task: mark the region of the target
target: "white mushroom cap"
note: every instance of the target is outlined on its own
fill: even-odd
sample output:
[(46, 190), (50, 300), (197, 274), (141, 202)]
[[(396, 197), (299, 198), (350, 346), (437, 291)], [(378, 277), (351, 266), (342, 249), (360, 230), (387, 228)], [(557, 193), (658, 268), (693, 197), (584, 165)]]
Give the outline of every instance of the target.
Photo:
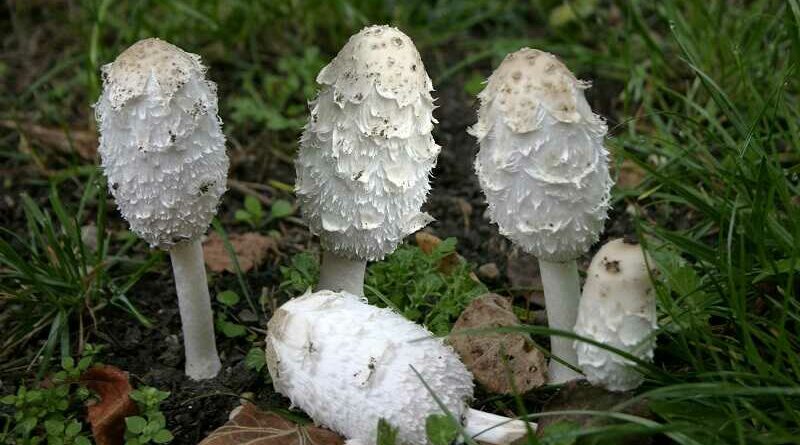
[(342, 434), (353, 443), (375, 444), (377, 422), (382, 417), (399, 430), (398, 444), (426, 445), (425, 422), (428, 415), (443, 412), (410, 366), (415, 368), (437, 396), (455, 417), (463, 416), (473, 393), (472, 377), (451, 347), (425, 329), (389, 309), (371, 306), (352, 294), (319, 290), (291, 300), (278, 309), (268, 324), (266, 347), (267, 365), (276, 390), (291, 399), (292, 405), (303, 409), (314, 421)]
[(113, 62), (103, 67), (103, 92), (95, 107), (101, 135), (99, 150), (110, 189), (124, 218), (129, 222), (131, 229), (153, 247), (168, 248), (180, 241), (194, 239), (205, 232), (225, 189), (229, 162), (225, 150), (225, 141), (217, 111), (216, 84), (205, 79), (205, 69), (197, 55), (188, 53), (173, 45), (154, 37), (138, 42), (126, 50)]
[[(594, 257), (587, 272), (587, 278), (580, 303), (575, 332), (580, 335), (627, 352), (643, 360), (652, 360), (655, 343), (653, 332), (657, 327), (655, 295), (645, 256), (639, 243), (616, 239), (605, 244)], [(575, 341), (578, 363), (589, 381), (613, 391), (625, 391), (638, 387), (643, 381), (642, 375), (632, 367), (633, 363), (615, 353), (581, 341)]]
[(410, 38), (397, 29), (389, 26), (371, 26), (352, 36), (336, 57), (318, 74), (317, 81), (322, 87), (316, 99), (310, 103), (311, 115), (304, 131), (296, 164), (297, 177), (296, 190), (305, 217), (312, 232), (318, 234), (325, 249), (354, 260), (379, 260), (394, 250), (404, 237), (426, 225), (433, 218), (420, 211), (430, 189), (429, 178), (440, 149), (431, 136), (434, 120), (432, 116), (433, 109), (432, 86), (419, 54)]
[(588, 84), (580, 81), (552, 54), (529, 48), (524, 48), (507, 56), (490, 77), (486, 87), (478, 96), (481, 102), (477, 123), (469, 131), (481, 142), (475, 168), (489, 205), (489, 214), (502, 233), (527, 251), (542, 259), (550, 261), (566, 261), (580, 256), (597, 240), (606, 218), (612, 182), (608, 172), (607, 154), (602, 142), (607, 130), (604, 120), (593, 113), (584, 96)]

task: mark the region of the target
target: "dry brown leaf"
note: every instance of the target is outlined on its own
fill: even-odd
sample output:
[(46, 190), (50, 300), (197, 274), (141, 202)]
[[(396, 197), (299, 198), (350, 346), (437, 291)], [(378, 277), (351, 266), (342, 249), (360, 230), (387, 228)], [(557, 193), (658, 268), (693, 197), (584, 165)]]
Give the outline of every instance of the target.
[[(229, 234), (228, 238), (236, 254), (238, 262), (242, 272), (247, 272), (263, 262), (270, 250), (277, 254), (277, 247), (274, 239), (252, 232), (240, 234)], [(203, 244), (204, 257), (207, 267), (214, 272), (226, 271), (234, 273), (235, 269), (221, 237), (216, 233), (212, 233)]]
[(441, 239), (431, 233), (425, 232), (420, 231), (415, 234), (415, 240), (419, 248), (426, 254), (430, 255), (436, 247), (441, 243)]
[(125, 417), (136, 415), (138, 411), (135, 402), (128, 397), (132, 390), (127, 373), (113, 366), (107, 365), (91, 367), (80, 378), (81, 382), (98, 395), (100, 399), (97, 403), (88, 406), (88, 420), (91, 426), (93, 437), (97, 445), (122, 445), (124, 441)]
[(234, 445), (238, 444), (259, 445), (339, 445), (344, 444), (344, 439), (332, 431), (319, 427), (298, 425), (272, 412), (263, 412), (251, 403), (246, 403), (231, 412), (231, 419), (224, 425), (214, 431), (198, 445)]
[[(547, 369), (544, 354), (533, 343), (527, 335), (515, 333), (484, 333), (451, 335), (461, 330), (513, 326), (521, 325), (513, 311), (511, 303), (505, 298), (496, 294), (488, 293), (472, 301), (462, 313), (453, 327), (449, 341), (460, 355), (462, 360), (478, 381), (490, 391), (496, 393), (508, 394), (515, 391), (522, 393), (545, 384), (547, 380)], [(509, 373), (513, 380), (513, 387), (509, 378)]]
[(63, 153), (77, 152), (80, 157), (87, 160), (93, 160), (96, 153), (98, 142), (96, 134), (92, 131), (71, 129), (67, 131), (61, 128), (51, 128), (29, 123), (23, 123), (10, 120), (1, 120), (0, 126), (19, 131), (27, 138), (43, 146), (53, 148)]
[(646, 171), (637, 164), (629, 159), (624, 159), (619, 169), (619, 173), (616, 184), (621, 189), (634, 189), (643, 181), (646, 176)]
[[(434, 250), (442, 241), (439, 237), (427, 232), (417, 232), (415, 235), (415, 239), (418, 246), (425, 254), (430, 255)], [(441, 259), (438, 269), (442, 273), (446, 275), (451, 273), (461, 262), (462, 260), (456, 252), (452, 252)]]

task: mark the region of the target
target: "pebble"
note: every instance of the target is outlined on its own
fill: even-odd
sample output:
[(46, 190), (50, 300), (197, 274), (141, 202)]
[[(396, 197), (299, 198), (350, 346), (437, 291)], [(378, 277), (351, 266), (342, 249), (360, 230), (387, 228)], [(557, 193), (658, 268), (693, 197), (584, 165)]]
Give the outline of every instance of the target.
[(478, 268), (478, 275), (482, 278), (488, 280), (495, 280), (499, 277), (500, 273), (498, 266), (494, 262), (490, 262), (482, 265)]

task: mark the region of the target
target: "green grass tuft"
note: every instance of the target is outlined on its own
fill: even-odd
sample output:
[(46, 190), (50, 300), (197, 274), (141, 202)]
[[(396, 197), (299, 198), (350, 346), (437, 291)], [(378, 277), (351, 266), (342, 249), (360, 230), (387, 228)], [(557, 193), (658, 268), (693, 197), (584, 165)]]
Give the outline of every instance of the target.
[[(84, 317), (95, 313), (110, 304), (120, 307), (145, 324), (150, 324), (135, 308), (125, 295), (128, 291), (159, 257), (155, 256), (144, 262), (131, 261), (122, 256), (135, 244), (136, 238), (129, 238), (114, 256), (108, 252), (112, 239), (105, 227), (105, 215), (99, 212), (92, 226), (81, 226), (86, 203), (96, 198), (97, 193), (105, 193), (104, 187), (99, 187), (93, 175), (87, 184), (78, 208), (67, 210), (53, 186), (48, 201), (50, 211), (43, 209), (27, 194), (21, 197), (26, 220), (27, 237), (0, 227), (0, 300), (2, 304), (5, 331), (0, 356), (8, 358), (22, 347), (28, 346), (39, 332), (50, 331), (43, 345), (33, 344), (39, 351), (32, 357), (21, 356), (35, 361), (41, 357), (40, 378), (51, 364), (51, 359), (58, 346), (62, 358), (73, 356), (73, 347), (82, 348), (86, 333)], [(134, 270), (120, 271), (120, 263), (133, 263)], [(84, 229), (94, 227), (96, 234)]]

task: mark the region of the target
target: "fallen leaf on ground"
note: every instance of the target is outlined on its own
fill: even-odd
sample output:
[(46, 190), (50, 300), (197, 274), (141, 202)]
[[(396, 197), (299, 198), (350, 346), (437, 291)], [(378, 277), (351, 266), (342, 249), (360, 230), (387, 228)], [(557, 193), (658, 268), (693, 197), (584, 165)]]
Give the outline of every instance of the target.
[(344, 439), (332, 431), (311, 425), (305, 426), (299, 425), (288, 420), (275, 413), (261, 411), (254, 404), (246, 403), (232, 411), (229, 422), (214, 431), (198, 445), (233, 445), (238, 444), (259, 445), (337, 445), (344, 444)]
[(496, 393), (509, 394), (515, 390), (522, 393), (545, 384), (547, 379), (547, 367), (544, 355), (533, 343), (527, 335), (518, 333), (483, 333), (452, 335), (461, 330), (513, 326), (521, 325), (513, 311), (511, 303), (505, 298), (496, 294), (488, 293), (477, 298), (464, 310), (454, 325), (449, 340), (461, 357), (464, 363), (478, 381), (490, 391)]
[[(274, 239), (252, 232), (240, 234), (229, 234), (228, 238), (235, 253), (242, 272), (247, 272), (263, 262), (270, 250), (277, 254), (277, 247)], [(203, 244), (204, 260), (210, 271), (217, 272), (227, 271), (233, 273), (235, 269), (222, 239), (217, 233), (212, 233)]]
[[(425, 254), (430, 255), (442, 241), (439, 237), (427, 232), (416, 232), (415, 237), (417, 245)], [(461, 257), (455, 252), (451, 252), (451, 253), (443, 257), (440, 261), (438, 269), (442, 273), (446, 275), (450, 274), (462, 261)]]
[(128, 397), (132, 390), (127, 373), (113, 366), (103, 365), (92, 367), (81, 375), (80, 380), (86, 387), (98, 395), (99, 399), (97, 403), (88, 406), (88, 420), (90, 424), (95, 443), (99, 445), (122, 445), (124, 441), (125, 417), (136, 415), (138, 411), (135, 402)]
[(646, 171), (636, 163), (626, 158), (622, 163), (619, 169), (619, 173), (616, 184), (621, 189), (634, 189), (643, 181), (646, 176)]
[(67, 130), (60, 128), (51, 128), (29, 123), (23, 123), (10, 120), (1, 120), (0, 126), (10, 129), (18, 131), (30, 140), (35, 142), (41, 146), (53, 148), (63, 153), (77, 152), (80, 157), (87, 160), (93, 160), (95, 156), (98, 143), (97, 137), (95, 133), (90, 131), (73, 129)]
[(431, 254), (437, 246), (441, 243), (441, 239), (431, 233), (427, 232), (420, 231), (415, 234), (415, 240), (417, 245), (423, 252), (427, 254)]
[[(566, 383), (552, 399), (547, 402), (541, 412), (577, 410), (606, 411), (634, 396), (633, 392), (611, 392), (599, 387), (591, 386), (586, 380), (575, 380)], [(540, 438), (546, 436), (549, 428), (559, 429), (559, 425), (574, 424), (573, 429), (579, 429), (607, 425), (614, 422), (608, 418), (589, 415), (547, 415), (539, 418), (537, 434)], [(653, 418), (646, 400), (640, 400), (622, 411), (623, 413), (645, 418)], [(619, 439), (618, 445), (647, 445), (652, 443), (651, 438), (645, 435), (634, 435)]]

